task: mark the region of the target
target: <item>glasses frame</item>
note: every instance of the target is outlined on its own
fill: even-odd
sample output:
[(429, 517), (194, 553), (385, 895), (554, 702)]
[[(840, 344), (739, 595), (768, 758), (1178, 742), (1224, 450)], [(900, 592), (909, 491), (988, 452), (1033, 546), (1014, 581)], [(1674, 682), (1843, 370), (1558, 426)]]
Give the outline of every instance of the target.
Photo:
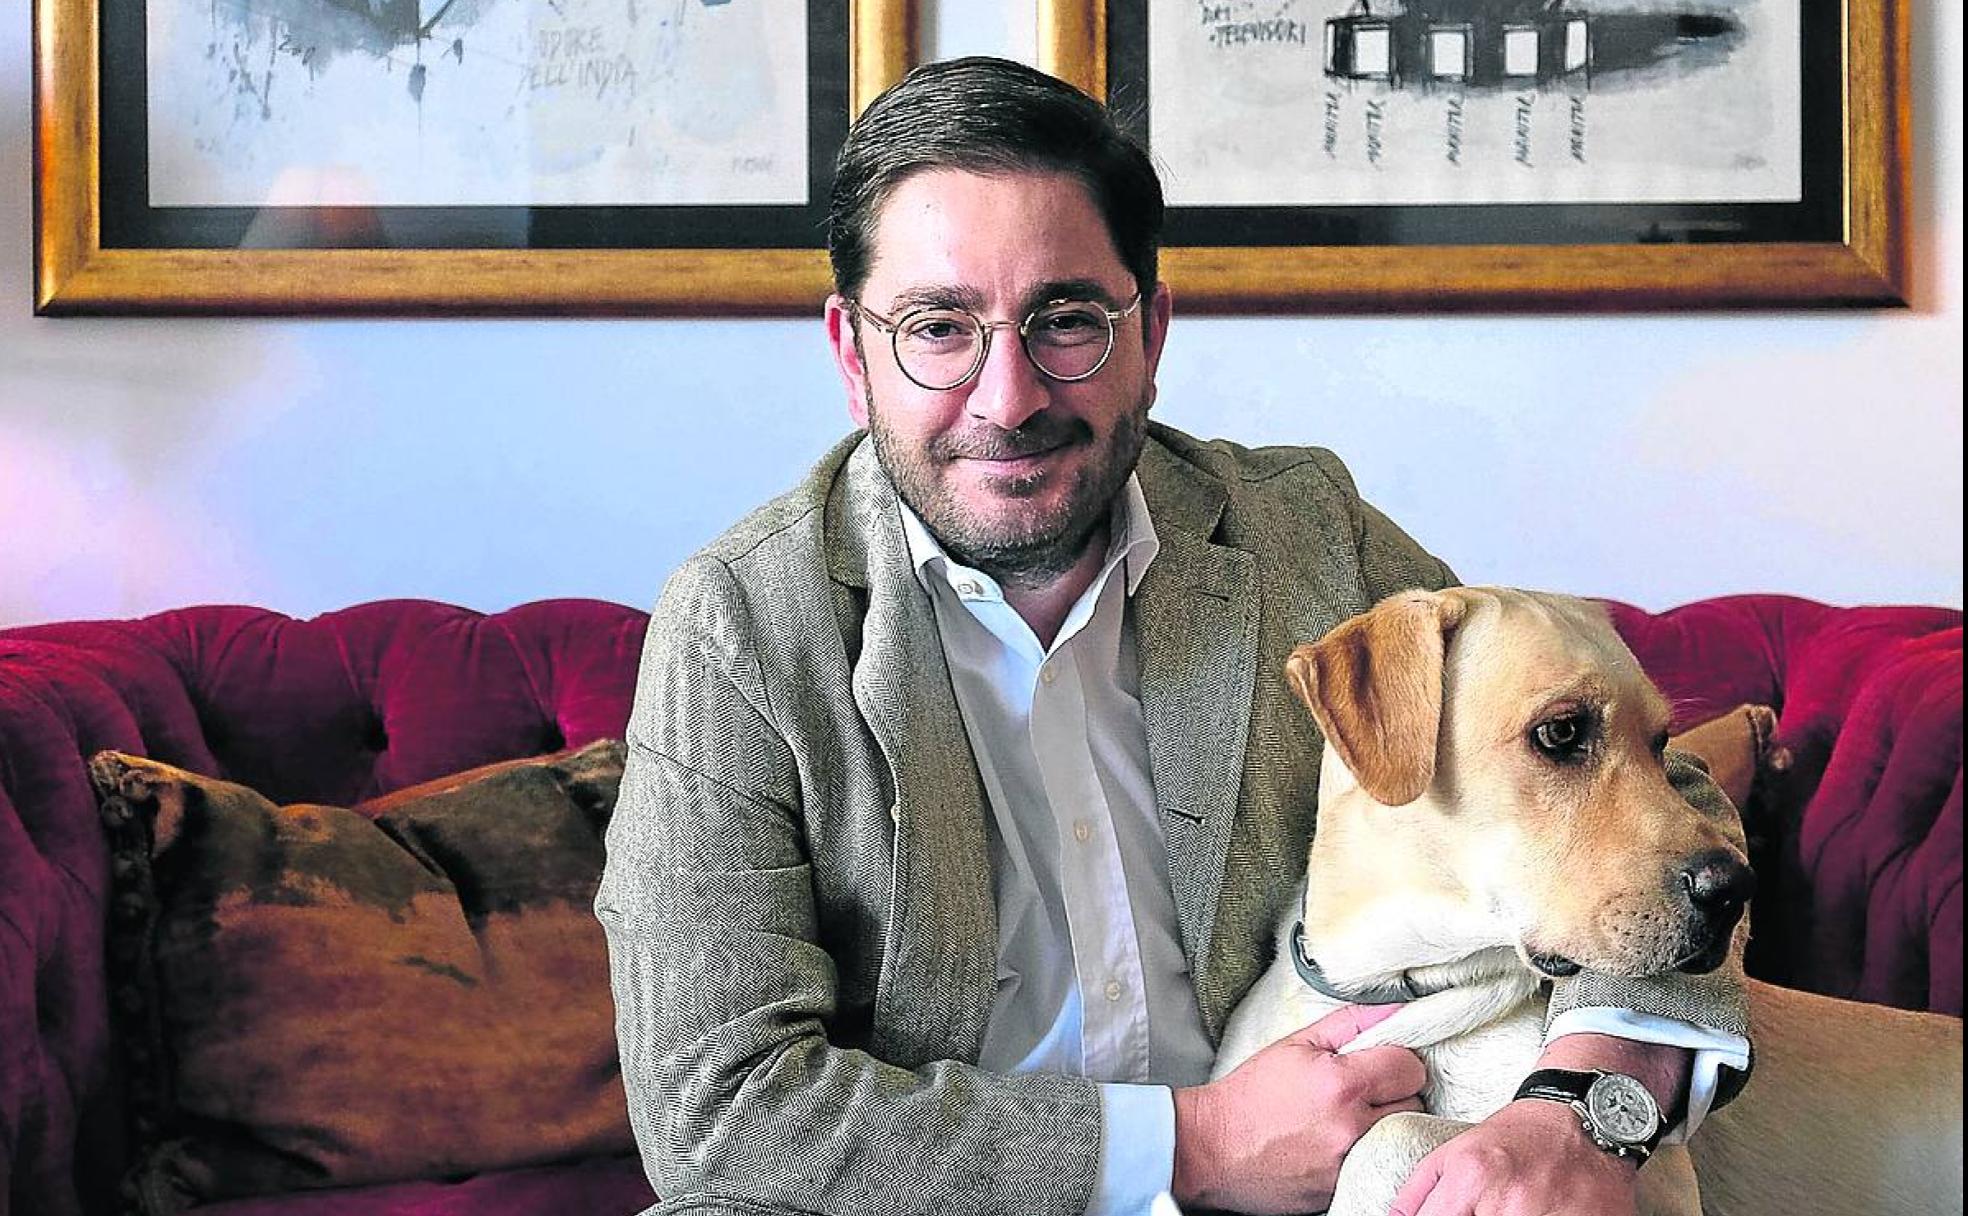
[[(1079, 383), (1091, 378), (1104, 368), (1116, 344), (1120, 323), (1138, 311), (1144, 295), (1138, 289), (1127, 305), (1119, 309), (1106, 306), (1097, 300), (1072, 297), (1051, 299), (1035, 306), (1019, 321), (988, 321), (968, 308), (953, 305), (916, 307), (892, 319), (867, 307), (858, 300), (848, 300), (848, 306), (855, 315), (864, 317), (889, 334), (892, 354), (897, 366), (910, 382), (927, 391), (942, 392), (960, 388), (975, 379), (988, 359), (995, 330), (1014, 329), (1018, 332), (1021, 351), (1032, 366), (1048, 379), (1061, 383)], [(969, 316), (977, 325), (982, 337), (972, 363), (963, 375), (946, 385), (934, 385), (917, 378), (904, 363), (899, 348), (899, 330), (913, 318), (928, 312), (955, 312)], [(1037, 316), (1047, 309), (1066, 304), (1086, 304), (1100, 309), (1108, 321), (1107, 344), (1100, 357), (1087, 372), (1074, 376), (1059, 375), (1044, 367), (1032, 353), (1029, 343), (1029, 327)]]

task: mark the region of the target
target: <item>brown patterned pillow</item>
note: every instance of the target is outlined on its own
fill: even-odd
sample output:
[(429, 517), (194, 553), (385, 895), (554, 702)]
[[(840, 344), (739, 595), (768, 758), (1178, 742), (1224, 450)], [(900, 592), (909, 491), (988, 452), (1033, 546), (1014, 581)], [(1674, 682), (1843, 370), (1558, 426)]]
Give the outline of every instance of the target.
[(590, 908), (603, 861), (602, 834), (622, 777), (623, 744), (606, 740), (569, 753), (478, 769), (356, 807), (276, 806), (249, 789), (142, 758), (105, 751), (90, 763), (114, 851), (118, 892), (109, 941), (138, 1136), (128, 1194), (140, 1211), (158, 1216), (207, 1200), (301, 1189), (453, 1175), (633, 1149), (616, 1055), (605, 941)]
[(1789, 767), (1789, 752), (1773, 743), (1777, 714), (1769, 706), (1746, 704), (1698, 724), (1669, 740), (1670, 747), (1699, 756), (1706, 764), (1714, 781), (1746, 817), (1760, 776)]

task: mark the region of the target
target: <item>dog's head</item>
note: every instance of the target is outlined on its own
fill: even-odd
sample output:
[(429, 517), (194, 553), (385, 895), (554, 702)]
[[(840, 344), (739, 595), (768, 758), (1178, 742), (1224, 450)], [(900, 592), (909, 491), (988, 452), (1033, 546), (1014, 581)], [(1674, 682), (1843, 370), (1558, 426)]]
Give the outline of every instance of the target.
[(1754, 883), (1735, 822), (1696, 810), (1671, 787), (1663, 761), (1671, 710), (1596, 605), (1565, 597), (1501, 589), (1461, 588), (1398, 594), (1291, 654), (1287, 680), (1314, 715), (1328, 742), (1307, 907), (1307, 929), (1376, 898), (1425, 899), (1479, 923), (1536, 969), (1554, 977), (1585, 969), (1628, 976), (1711, 971), (1724, 961)]

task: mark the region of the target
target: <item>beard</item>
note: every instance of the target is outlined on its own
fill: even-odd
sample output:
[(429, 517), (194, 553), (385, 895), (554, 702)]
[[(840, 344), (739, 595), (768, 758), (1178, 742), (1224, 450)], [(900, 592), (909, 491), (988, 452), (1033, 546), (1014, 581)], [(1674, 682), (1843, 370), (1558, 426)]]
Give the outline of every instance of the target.
[[(868, 401), (869, 426), (879, 462), (901, 496), (953, 558), (1009, 586), (1042, 587), (1072, 568), (1107, 522), (1116, 495), (1134, 469), (1145, 441), (1145, 422), (1151, 398), (1146, 392), (1136, 407), (1118, 416), (1110, 433), (1103, 438), (1082, 418), (1042, 410), (1011, 431), (986, 424), (940, 435), (921, 447), (911, 447), (887, 427), (870, 394)], [(1005, 459), (1076, 446), (1092, 449), (1091, 456), (1068, 474), (1046, 469), (1028, 476), (1000, 478), (995, 490), (1002, 499), (1034, 499), (1054, 477), (1070, 476), (1071, 484), (1057, 502), (1006, 518), (975, 509), (944, 485), (940, 473), (958, 459)]]

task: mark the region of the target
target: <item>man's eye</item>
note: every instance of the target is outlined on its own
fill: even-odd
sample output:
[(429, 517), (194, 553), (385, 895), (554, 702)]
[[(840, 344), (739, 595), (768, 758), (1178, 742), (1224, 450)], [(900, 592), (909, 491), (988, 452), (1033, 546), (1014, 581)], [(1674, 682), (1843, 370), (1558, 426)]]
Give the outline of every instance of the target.
[(964, 319), (950, 316), (930, 316), (912, 319), (905, 325), (904, 334), (908, 340), (930, 343), (949, 343), (964, 340), (969, 336), (972, 328)]
[(1103, 316), (1086, 307), (1077, 307), (1042, 313), (1035, 318), (1031, 328), (1033, 333), (1058, 337), (1087, 336), (1102, 329)]
[(1563, 762), (1577, 761), (1584, 754), (1590, 737), (1591, 723), (1587, 714), (1573, 713), (1548, 719), (1535, 725), (1530, 732), (1531, 741), (1537, 750), (1550, 759)]

